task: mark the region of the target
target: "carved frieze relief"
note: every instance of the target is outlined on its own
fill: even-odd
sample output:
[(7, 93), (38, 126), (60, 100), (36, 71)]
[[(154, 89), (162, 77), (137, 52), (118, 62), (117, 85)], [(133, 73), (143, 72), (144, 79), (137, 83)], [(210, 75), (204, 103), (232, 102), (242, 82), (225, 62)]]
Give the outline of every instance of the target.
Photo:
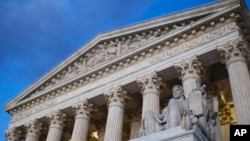
[(177, 45), (173, 48), (168, 48), (162, 52), (158, 55), (154, 57), (149, 59), (150, 64), (154, 64), (161, 61), (186, 51), (201, 45), (202, 44), (204, 44), (217, 38), (227, 34), (238, 29), (238, 27), (235, 22), (230, 22), (216, 29), (200, 35), (195, 38), (189, 40), (185, 42), (181, 43)]
[[(83, 55), (73, 63), (65, 69), (60, 73), (59, 73), (54, 77), (48, 81), (44, 85), (40, 87), (34, 92), (33, 91), (33, 95), (39, 92), (50, 88), (60, 83), (65, 81), (94, 68), (95, 67), (108, 62), (123, 55), (152, 42), (169, 33), (179, 29), (189, 24), (185, 23), (182, 23), (179, 25), (174, 25), (168, 26), (163, 28), (153, 29), (149, 31), (143, 31), (142, 33), (138, 33), (134, 35), (130, 35), (126, 37), (119, 38), (108, 41), (103, 41), (105, 42), (100, 43), (90, 51)], [(193, 20), (192, 23), (194, 22)]]
[(33, 106), (31, 107), (33, 108), (28, 108), (21, 112), (14, 114), (13, 114), (11, 122), (18, 121), (16, 120), (23, 119), (25, 117), (29, 116), (38, 112), (46, 109), (52, 106), (56, 103), (56, 101), (54, 98), (53, 100), (47, 101), (43, 103)]

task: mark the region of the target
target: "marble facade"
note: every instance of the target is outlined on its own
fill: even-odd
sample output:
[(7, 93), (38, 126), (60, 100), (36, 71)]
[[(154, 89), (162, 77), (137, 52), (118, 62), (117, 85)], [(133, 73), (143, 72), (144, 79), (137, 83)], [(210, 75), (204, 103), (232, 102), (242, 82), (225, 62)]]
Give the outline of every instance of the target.
[[(17, 141), (23, 139), (30, 141), (81, 141), (119, 141), (140, 138), (141, 124), (146, 112), (151, 110), (158, 114), (162, 111), (172, 97), (171, 88), (177, 84), (183, 86), (185, 98), (189, 98), (192, 91), (197, 88), (199, 83), (207, 85), (207, 93), (212, 96), (218, 97), (218, 116), (216, 120), (216, 133), (211, 140), (220, 141), (227, 141), (229, 134), (229, 124), (250, 124), (250, 94), (250, 80), (248, 67), (249, 61), (250, 38), (249, 31), (249, 14), (243, 0), (232, 0), (230, 1), (221, 1), (147, 21), (104, 33), (99, 35), (61, 63), (5, 105), (5, 110), (13, 116), (5, 133), (7, 141)], [(184, 134), (183, 130), (177, 130)]]

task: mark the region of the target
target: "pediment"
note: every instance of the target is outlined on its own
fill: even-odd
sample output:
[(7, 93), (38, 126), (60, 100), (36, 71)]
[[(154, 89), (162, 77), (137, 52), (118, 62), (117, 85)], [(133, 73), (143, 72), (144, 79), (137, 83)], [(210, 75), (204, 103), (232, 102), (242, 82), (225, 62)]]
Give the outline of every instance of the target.
[[(92, 79), (97, 77), (97, 73), (105, 73), (110, 70), (106, 67), (117, 67), (113, 64), (119, 60), (123, 60), (130, 56), (134, 55), (137, 52), (142, 52), (143, 49), (158, 43), (165, 39), (178, 34), (187, 30), (196, 24), (198, 25), (214, 18), (218, 15), (221, 15), (225, 12), (231, 11), (239, 7), (238, 2), (233, 2), (223, 1), (196, 8), (191, 9), (173, 14), (157, 18), (114, 30), (102, 33), (84, 45), (77, 51), (70, 56), (53, 69), (30, 86), (5, 105), (6, 110), (9, 111), (14, 108), (25, 103), (32, 101), (32, 100), (47, 94), (63, 93), (64, 90), (71, 89), (78, 86), (79, 84), (84, 83)], [(86, 76), (83, 80), (83, 76)]]

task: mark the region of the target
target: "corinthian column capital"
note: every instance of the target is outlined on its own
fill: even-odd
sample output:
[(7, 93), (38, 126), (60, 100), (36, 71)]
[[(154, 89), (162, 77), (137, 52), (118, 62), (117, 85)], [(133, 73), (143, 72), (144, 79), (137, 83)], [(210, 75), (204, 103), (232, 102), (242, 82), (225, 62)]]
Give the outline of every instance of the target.
[(21, 135), (21, 131), (14, 127), (14, 128), (9, 129), (5, 131), (5, 134), (7, 141), (16, 141), (20, 140)]
[(246, 48), (246, 45), (242, 38), (239, 38), (235, 40), (231, 40), (221, 45), (217, 46), (217, 50), (221, 57), (221, 62), (229, 64), (234, 61), (239, 60), (245, 61), (245, 59), (244, 58), (249, 56), (249, 52)]
[(50, 123), (50, 127), (54, 127), (62, 129), (63, 128), (65, 124), (64, 123), (66, 120), (66, 114), (61, 111), (62, 110), (58, 110), (53, 112), (48, 116), (47, 117)]
[(27, 131), (27, 136), (30, 135), (32, 135), (38, 137), (41, 135), (41, 130), (43, 125), (42, 122), (41, 122), (36, 119), (34, 120), (33, 120), (28, 123), (24, 125)]
[(71, 107), (75, 110), (74, 111), (76, 118), (84, 118), (88, 119), (93, 116), (93, 114), (97, 112), (97, 110), (94, 105), (94, 104), (89, 102), (87, 98), (85, 99), (84, 99), (80, 101), (73, 106)]
[(164, 85), (161, 77), (159, 76), (157, 76), (159, 75), (155, 72), (152, 73), (147, 75), (145, 75), (139, 78), (136, 79), (138, 80), (136, 80), (140, 88), (142, 94), (146, 93), (144, 92), (147, 91), (154, 91), (158, 92), (159, 95), (162, 91), (162, 87), (164, 87)]
[(205, 72), (205, 70), (202, 65), (202, 63), (198, 60), (197, 56), (194, 56), (194, 57), (187, 59), (185, 59), (182, 61), (174, 64), (174, 66), (180, 78), (182, 78), (182, 80), (186, 78), (191, 76), (193, 77), (197, 77), (199, 78), (203, 76)]
[(114, 105), (121, 106), (123, 107), (128, 101), (131, 98), (128, 95), (126, 90), (122, 89), (123, 88), (119, 85), (118, 87), (112, 88), (108, 91), (103, 93), (104, 96), (106, 101), (108, 102), (106, 103), (110, 106)]

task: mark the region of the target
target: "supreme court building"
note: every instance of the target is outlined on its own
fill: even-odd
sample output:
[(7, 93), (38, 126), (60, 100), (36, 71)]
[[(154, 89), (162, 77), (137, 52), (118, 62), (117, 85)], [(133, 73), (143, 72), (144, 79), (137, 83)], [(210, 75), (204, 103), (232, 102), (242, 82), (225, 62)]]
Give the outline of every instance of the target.
[[(206, 84), (206, 91), (208, 95), (218, 98), (218, 109), (213, 128), (216, 132), (211, 140), (208, 136), (208, 140), (229, 141), (229, 124), (250, 124), (250, 79), (248, 66), (250, 62), (248, 57), (250, 52), (250, 22), (249, 13), (243, 0), (225, 0), (206, 5), (128, 26), (100, 34), (71, 55), (29, 87), (5, 104), (5, 110), (13, 116), (5, 133), (7, 141), (95, 141), (118, 141), (133, 140), (150, 138), (151, 134), (142, 136), (140, 132), (142, 128), (142, 121), (146, 113), (150, 110), (159, 115), (173, 96), (172, 89), (174, 85), (183, 85), (185, 99), (189, 98), (193, 90), (198, 87), (199, 83)], [(184, 135), (193, 135), (196, 131), (189, 129), (176, 136), (185, 139)], [(163, 136), (157, 131), (154, 136)], [(196, 119), (201, 119), (199, 114)]]

